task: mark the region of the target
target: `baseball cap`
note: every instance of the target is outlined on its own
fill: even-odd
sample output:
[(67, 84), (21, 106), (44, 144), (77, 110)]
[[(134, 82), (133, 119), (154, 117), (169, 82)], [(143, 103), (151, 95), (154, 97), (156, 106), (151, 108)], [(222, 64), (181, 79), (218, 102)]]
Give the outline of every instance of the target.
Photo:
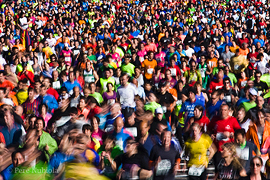
[(250, 88), (249, 91), (250, 94), (256, 96), (258, 95), (257, 91), (253, 88)]
[(163, 109), (160, 107), (158, 107), (155, 111), (156, 114), (163, 114)]

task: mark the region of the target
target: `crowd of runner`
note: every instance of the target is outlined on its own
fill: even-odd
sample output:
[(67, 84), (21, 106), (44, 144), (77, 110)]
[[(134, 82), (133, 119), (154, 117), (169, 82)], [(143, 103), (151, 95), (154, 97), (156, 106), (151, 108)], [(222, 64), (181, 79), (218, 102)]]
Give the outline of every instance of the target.
[(215, 168), (215, 179), (242, 179), (262, 180), (270, 178), (270, 41), (270, 4), (265, 0), (218, 0), (214, 1), (176, 0), (62, 0), (19, 0), (1, 3), (0, 11), (0, 180), (93, 179), (138, 179), (173, 180), (178, 172), (185, 172), (190, 180), (206, 180), (208, 163), (213, 164)]

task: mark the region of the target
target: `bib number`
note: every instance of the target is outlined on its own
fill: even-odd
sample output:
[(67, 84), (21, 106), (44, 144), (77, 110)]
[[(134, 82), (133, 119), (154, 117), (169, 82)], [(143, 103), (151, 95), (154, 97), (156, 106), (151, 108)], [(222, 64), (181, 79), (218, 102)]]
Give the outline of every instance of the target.
[(201, 176), (201, 175), (205, 169), (205, 167), (203, 166), (198, 167), (194, 166), (192, 166), (189, 168), (188, 175), (193, 176)]

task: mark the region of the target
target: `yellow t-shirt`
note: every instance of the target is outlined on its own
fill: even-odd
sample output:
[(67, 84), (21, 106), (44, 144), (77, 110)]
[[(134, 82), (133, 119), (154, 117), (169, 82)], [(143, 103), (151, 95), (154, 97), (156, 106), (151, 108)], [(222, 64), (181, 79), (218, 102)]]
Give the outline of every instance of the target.
[(208, 163), (207, 150), (209, 149), (212, 143), (212, 139), (206, 134), (202, 134), (200, 139), (196, 142), (194, 140), (190, 139), (187, 140), (185, 144), (186, 145), (186, 149), (190, 154), (189, 160), (188, 167), (190, 167), (193, 165), (198, 166), (202, 165), (206, 165), (207, 167)]

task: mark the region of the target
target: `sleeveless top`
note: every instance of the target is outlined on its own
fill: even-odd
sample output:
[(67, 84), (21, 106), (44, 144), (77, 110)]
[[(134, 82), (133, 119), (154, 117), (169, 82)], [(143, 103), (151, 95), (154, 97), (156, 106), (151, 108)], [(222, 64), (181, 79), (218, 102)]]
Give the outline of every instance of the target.
[(195, 94), (197, 95), (195, 96), (196, 98), (197, 99), (203, 102), (204, 104), (205, 102), (205, 96), (204, 98), (203, 93), (202, 91), (200, 95)]
[(83, 74), (84, 78), (86, 84), (87, 83), (95, 82), (95, 78), (93, 74), (93, 70), (91, 69), (88, 73), (85, 69), (84, 72), (84, 76)]

